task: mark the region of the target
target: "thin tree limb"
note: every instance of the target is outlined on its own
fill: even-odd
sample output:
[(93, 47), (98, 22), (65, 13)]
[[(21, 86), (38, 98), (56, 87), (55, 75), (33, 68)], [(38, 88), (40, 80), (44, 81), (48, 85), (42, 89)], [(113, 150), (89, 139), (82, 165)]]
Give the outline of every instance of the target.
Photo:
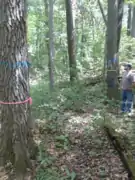
[(107, 27), (107, 21), (103, 8), (101, 3), (100, 0), (98, 0), (98, 4), (103, 18), (105, 24)]

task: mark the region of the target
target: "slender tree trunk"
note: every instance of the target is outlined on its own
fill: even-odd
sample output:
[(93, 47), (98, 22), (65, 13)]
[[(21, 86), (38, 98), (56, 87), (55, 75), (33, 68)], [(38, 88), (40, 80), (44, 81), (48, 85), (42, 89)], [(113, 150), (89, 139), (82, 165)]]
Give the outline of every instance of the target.
[[(17, 0), (13, 1), (9, 0), (0, 0), (0, 9), (1, 7), (0, 16), (0, 83), (1, 87), (0, 96), (0, 101), (5, 102), (20, 102), (25, 100), (29, 98), (30, 94), (29, 85), (29, 68), (21, 66), (17, 66), (17, 62), (28, 60), (28, 54), (26, 36), (27, 36), (26, 31), (26, 0)], [(27, 167), (31, 167), (30, 159), (31, 151), (33, 148), (33, 142), (32, 137), (31, 128), (30, 107), (28, 103), (19, 104), (15, 105), (15, 104), (10, 105), (2, 104), (1, 111), (1, 134), (0, 149), (1, 163), (6, 163), (7, 161), (11, 161), (15, 168), (17, 173), (17, 180), (23, 179), (23, 175), (25, 172)]]
[(66, 8), (66, 15), (67, 27), (67, 31), (68, 47), (69, 62), (70, 70), (70, 80), (71, 82), (75, 80), (77, 77), (76, 63), (75, 50), (75, 34), (73, 24), (73, 19), (72, 8), (72, 4), (71, 0), (65, 0)]
[(54, 59), (55, 55), (54, 44), (54, 30), (53, 15), (53, 2), (54, 4), (53, 0), (44, 0), (45, 10), (45, 15), (48, 19), (46, 20), (45, 24), (49, 29), (46, 33), (46, 44), (48, 52), (49, 61), (48, 62), (49, 75), (50, 89), (52, 90), (54, 87)]
[(36, 11), (37, 16), (36, 17), (36, 52), (37, 56), (36, 57), (38, 63), (40, 60), (40, 34), (39, 21), (39, 15), (41, 11), (41, 8), (37, 6)]
[[(45, 28), (48, 27), (49, 27), (49, 20), (48, 22), (49, 16), (49, 7), (48, 0), (44, 0), (45, 14), (45, 16), (47, 20), (45, 22)], [(49, 30), (45, 32), (47, 33), (45, 35), (46, 41), (46, 45), (48, 52), (48, 58), (49, 56)]]
[(122, 24), (123, 14), (124, 4), (124, 0), (118, 0), (118, 19), (117, 32), (117, 54), (119, 51), (120, 42), (121, 34)]
[[(132, 24), (131, 25), (132, 21), (132, 4), (128, 4), (128, 10), (127, 23), (127, 36), (131, 36), (131, 32)], [(132, 48), (130, 44), (129, 44), (127, 48), (128, 48), (127, 55), (128, 58), (132, 58), (132, 52), (131, 54)]]
[(82, 33), (81, 38), (81, 57), (84, 58), (85, 56), (85, 46), (86, 38), (84, 32), (84, 18), (82, 13), (82, 23), (81, 21), (82, 24), (81, 29)]
[(53, 8), (54, 4), (53, 6), (54, 3), (53, 0), (49, 0), (49, 24), (48, 22), (49, 26), (49, 63), (48, 65), (49, 69), (50, 85), (50, 87), (51, 91), (54, 87), (54, 58), (55, 54), (54, 49), (54, 31), (53, 16), (53, 10), (54, 12)]
[(135, 7), (134, 5), (133, 10), (132, 23), (131, 32), (131, 36), (134, 37), (135, 37)]
[(107, 27), (107, 22), (105, 14), (101, 3), (100, 0), (98, 0), (98, 4), (103, 18), (105, 24)]
[(75, 26), (76, 16), (76, 12), (77, 4), (76, 0), (71, 0), (72, 5), (72, 9), (73, 19), (73, 26), (75, 29), (76, 24)]
[(128, 12), (127, 25), (127, 36), (130, 36), (131, 34), (131, 11), (132, 5), (130, 4), (128, 4)]

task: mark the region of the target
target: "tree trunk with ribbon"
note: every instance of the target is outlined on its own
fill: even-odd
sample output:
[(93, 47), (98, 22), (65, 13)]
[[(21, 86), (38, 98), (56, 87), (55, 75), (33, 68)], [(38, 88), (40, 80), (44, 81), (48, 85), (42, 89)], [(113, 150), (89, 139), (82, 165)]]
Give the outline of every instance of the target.
[(0, 5), (1, 9), (0, 14), (0, 93), (1, 115), (1, 127), (0, 155), (1, 164), (5, 164), (8, 160), (12, 163), (16, 170), (17, 174), (17, 180), (23, 179), (23, 175), (25, 174), (27, 168), (31, 167), (30, 158), (34, 145), (32, 134), (31, 120), (30, 113), (30, 106), (31, 102), (29, 84), (29, 66), (28, 57), (27, 42), (26, 38), (27, 34), (26, 27), (26, 10), (27, 6), (26, 4), (26, 0), (14, 0), (16, 1), (8, 0), (0, 0)]

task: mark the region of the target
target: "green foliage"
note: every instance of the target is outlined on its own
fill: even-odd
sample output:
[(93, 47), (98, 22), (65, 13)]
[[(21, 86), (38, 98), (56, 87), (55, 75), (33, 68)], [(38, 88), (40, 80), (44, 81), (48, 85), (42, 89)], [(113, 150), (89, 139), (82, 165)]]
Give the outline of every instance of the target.
[(40, 168), (37, 173), (36, 178), (36, 180), (46, 180), (44, 179), (49, 180), (60, 180), (60, 176), (59, 175), (55, 169), (54, 170), (52, 169), (47, 169), (49, 168), (45, 169)]
[[(82, 3), (78, 2), (78, 11), (76, 11), (76, 51), (77, 67), (79, 71), (80, 76), (86, 76), (93, 74), (93, 69), (95, 72), (96, 68), (101, 73), (103, 65), (104, 55), (103, 56), (104, 50), (104, 37), (105, 33), (104, 28), (104, 23), (101, 16), (99, 8), (96, 1), (92, 1), (92, 4), (87, 0)], [(28, 29), (28, 37), (30, 57), (32, 59), (33, 69), (42, 72), (45, 76), (46, 81), (48, 81), (48, 53), (47, 44), (48, 40), (47, 38), (48, 26), (47, 22), (48, 18), (45, 13), (45, 6), (44, 1), (37, 1), (39, 2), (29, 0)], [(55, 81), (61, 81), (67, 80), (69, 74), (69, 70), (67, 42), (66, 21), (66, 15), (65, 10), (64, 1), (59, 0), (54, 2), (54, 34), (55, 56)], [(85, 39), (82, 43), (82, 37), (85, 37)], [(83, 58), (83, 53), (85, 55)], [(87, 15), (90, 14), (90, 16)]]
[(66, 171), (67, 177), (66, 175), (65, 179), (70, 180), (75, 180), (76, 177), (76, 173), (74, 171), (70, 172), (66, 167)]
[[(74, 171), (70, 172), (66, 166), (65, 171), (66, 175), (63, 176), (59, 173), (57, 168), (52, 166), (53, 161), (55, 161), (55, 158), (49, 155), (45, 150), (45, 148), (43, 144), (40, 144), (39, 149), (39, 153), (38, 160), (40, 164), (40, 165), (37, 172), (36, 176), (36, 180), (45, 180), (43, 179), (52, 180), (75, 180), (76, 176), (76, 173)], [(66, 144), (66, 146), (68, 141), (67, 138), (69, 136), (63, 135), (64, 136), (60, 135), (62, 136), (58, 136), (57, 135), (56, 140), (60, 141), (64, 141)]]
[(135, 4), (135, 0), (125, 0), (126, 3), (131, 4)]
[(134, 51), (135, 53), (135, 42), (134, 38), (133, 38), (130, 36), (125, 36), (126, 32), (126, 29), (123, 29), (121, 41), (120, 54), (120, 61), (123, 62), (128, 62), (132, 63), (134, 68), (135, 68), (135, 64), (134, 59), (135, 55)]
[(40, 165), (36, 174), (36, 180), (42, 180), (46, 179), (49, 180), (59, 180), (60, 176), (58, 172), (57, 173), (57, 169), (51, 166), (53, 162), (54, 160), (55, 162), (55, 158), (51, 156), (47, 153), (43, 144), (40, 144), (39, 149), (38, 161)]
[(87, 88), (82, 84), (74, 84), (73, 86), (69, 85), (68, 87), (64, 88), (59, 88), (55, 89), (55, 91), (51, 93), (49, 93), (48, 86), (41, 81), (38, 85), (33, 86), (31, 90), (32, 96), (33, 98), (34, 96), (33, 103), (33, 117), (37, 117), (39, 118), (46, 117), (50, 119), (56, 119), (60, 116), (59, 115), (63, 113), (63, 111), (72, 110), (78, 112), (84, 112), (85, 108), (89, 108), (89, 105), (99, 107), (97, 106), (101, 106), (101, 101), (102, 103), (104, 95), (102, 92), (102, 84)]
[(44, 146), (42, 145), (44, 144), (40, 144), (39, 148), (39, 152), (38, 161), (39, 161), (41, 166), (45, 168), (48, 166), (50, 166), (55, 159), (54, 157), (50, 156), (49, 155), (46, 151)]
[(68, 135), (59, 135), (61, 136), (56, 136), (55, 140), (56, 138), (56, 147), (58, 148), (62, 148), (66, 150), (70, 149), (69, 148), (69, 140)]

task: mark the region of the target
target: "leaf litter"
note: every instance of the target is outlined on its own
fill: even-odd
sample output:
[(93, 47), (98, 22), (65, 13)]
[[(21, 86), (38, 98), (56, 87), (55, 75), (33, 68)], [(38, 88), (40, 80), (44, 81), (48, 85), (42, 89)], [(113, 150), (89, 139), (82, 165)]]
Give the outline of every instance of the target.
[[(59, 173), (59, 179), (54, 176), (49, 179), (54, 180), (87, 180), (128, 180), (128, 175), (117, 153), (114, 148), (109, 141), (105, 133), (98, 125), (96, 127), (94, 124), (91, 115), (88, 113), (78, 115), (73, 115), (67, 120), (66, 120), (64, 125), (62, 125), (62, 131), (55, 131), (55, 133), (49, 132), (44, 129), (44, 133), (40, 134), (39, 137), (44, 149), (45, 157), (41, 156), (40, 162), (43, 157), (43, 162), (38, 163), (37, 167), (35, 167), (34, 173), (35, 177), (31, 177), (25, 178), (28, 180), (38, 180), (37, 175), (37, 171), (42, 168), (43, 169), (49, 168)], [(6, 171), (5, 173), (3, 169), (0, 174), (0, 180), (7, 180)]]
[[(128, 180), (128, 175), (118, 155), (113, 146), (108, 139), (105, 133), (98, 125), (96, 127), (94, 124), (92, 118), (89, 113), (85, 113), (78, 115), (72, 115), (67, 122), (66, 119), (65, 125), (62, 129), (61, 133), (58, 134), (56, 139), (56, 134), (50, 135), (44, 135), (43, 140), (45, 148), (50, 155), (55, 157), (57, 159), (52, 163), (52, 167), (56, 167), (61, 174), (61, 178), (58, 178), (62, 180), (62, 177), (68, 175), (69, 179), (78, 180), (102, 180), (100, 179), (107, 180)], [(59, 147), (58, 144), (62, 144)], [(64, 147), (64, 143), (66, 144)]]

